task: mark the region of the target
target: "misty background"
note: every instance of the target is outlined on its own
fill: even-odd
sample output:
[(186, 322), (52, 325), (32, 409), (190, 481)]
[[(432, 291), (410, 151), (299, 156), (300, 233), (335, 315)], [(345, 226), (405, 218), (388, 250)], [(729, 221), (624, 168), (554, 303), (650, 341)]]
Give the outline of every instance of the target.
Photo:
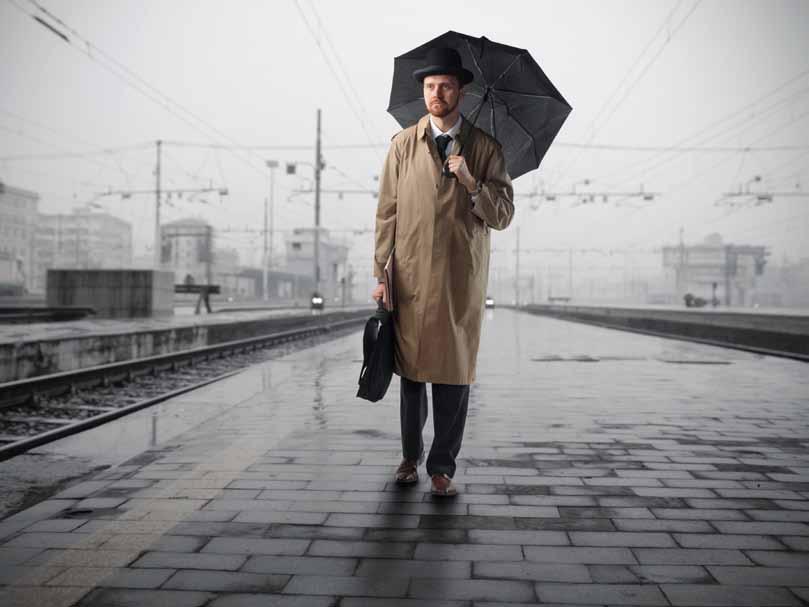
[[(273, 266), (281, 267), (290, 230), (313, 225), (312, 169), (317, 108), (322, 109), (324, 170), (321, 225), (347, 244), (358, 300), (370, 294), (376, 182), (390, 139), (400, 128), (386, 111), (395, 57), (450, 29), (527, 49), (574, 108), (540, 167), (515, 181), (516, 220), (508, 230), (492, 235), (491, 290), (500, 300), (513, 297), (519, 233), (521, 289), (537, 299), (570, 290), (584, 300), (613, 284), (647, 284), (644, 293), (665, 288), (661, 247), (697, 243), (718, 232), (725, 243), (768, 247), (767, 272), (809, 257), (809, 3), (802, 0), (714, 0), (477, 2), (325, 2), (314, 0), (243, 1), (1, 0), (0, 11), (0, 182), (38, 193), (41, 213), (69, 213), (82, 208), (114, 215), (132, 224), (134, 259), (147, 264), (154, 252), (154, 195), (100, 195), (111, 190), (133, 192), (155, 188), (156, 140), (164, 140), (161, 174), (164, 188), (228, 188), (226, 197), (213, 193), (163, 199), (163, 221), (197, 217), (213, 225), (217, 247), (236, 250), (240, 266), (261, 266), (264, 210), (269, 191), (267, 160), (276, 160)], [(32, 18), (45, 12), (54, 31)], [(286, 163), (298, 163), (295, 174), (286, 174)]]

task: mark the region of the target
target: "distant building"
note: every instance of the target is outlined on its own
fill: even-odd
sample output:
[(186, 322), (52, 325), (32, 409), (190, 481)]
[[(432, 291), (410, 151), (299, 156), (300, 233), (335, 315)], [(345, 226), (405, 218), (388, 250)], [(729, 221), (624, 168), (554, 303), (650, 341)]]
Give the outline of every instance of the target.
[(256, 285), (254, 279), (241, 273), (238, 251), (232, 248), (215, 248), (214, 228), (204, 220), (196, 218), (187, 218), (167, 223), (161, 226), (161, 269), (173, 271), (175, 276), (175, 283), (212, 284), (220, 285), (220, 294), (225, 297), (256, 298)]
[(48, 269), (123, 269), (132, 267), (132, 228), (130, 223), (107, 213), (102, 213), (80, 210), (69, 214), (42, 214), (38, 216), (35, 234), (35, 262), (33, 292), (45, 292)]
[[(332, 239), (327, 230), (321, 228), (319, 246), (320, 288), (321, 295), (328, 301), (342, 301), (349, 289), (347, 263), (349, 247), (345, 244)], [(292, 235), (286, 241), (286, 271), (293, 274), (309, 276), (314, 277), (314, 228), (299, 228), (294, 230)]]
[(674, 297), (675, 303), (681, 304), (687, 292), (710, 302), (715, 293), (721, 306), (755, 306), (758, 278), (763, 274), (768, 252), (765, 246), (725, 244), (719, 234), (711, 234), (699, 245), (689, 245), (667, 246), (663, 248), (663, 264), (668, 290)]
[(202, 284), (213, 283), (212, 277), (213, 267), (213, 228), (205, 220), (194, 218), (188, 218), (167, 223), (161, 226), (161, 268), (175, 272), (175, 283), (187, 283)]
[(771, 264), (768, 268), (767, 273), (763, 276), (756, 294), (755, 303), (761, 306), (774, 307), (784, 307), (809, 309), (809, 258), (804, 258), (797, 261), (789, 261), (785, 259), (778, 265)]
[(0, 254), (4, 260), (0, 267), (0, 283), (20, 285), (28, 292), (34, 289), (34, 237), (37, 220), (37, 210), (39, 195), (34, 192), (9, 186), (0, 181)]

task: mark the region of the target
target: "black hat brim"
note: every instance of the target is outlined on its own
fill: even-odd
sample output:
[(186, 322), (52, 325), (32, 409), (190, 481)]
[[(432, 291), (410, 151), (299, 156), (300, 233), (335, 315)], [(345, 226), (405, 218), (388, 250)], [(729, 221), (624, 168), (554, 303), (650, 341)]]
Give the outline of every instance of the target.
[(455, 75), (459, 80), (462, 87), (474, 80), (474, 74), (470, 71), (464, 68), (451, 67), (444, 65), (432, 65), (418, 69), (413, 72), (413, 76), (418, 82), (422, 82), (427, 76), (436, 75)]

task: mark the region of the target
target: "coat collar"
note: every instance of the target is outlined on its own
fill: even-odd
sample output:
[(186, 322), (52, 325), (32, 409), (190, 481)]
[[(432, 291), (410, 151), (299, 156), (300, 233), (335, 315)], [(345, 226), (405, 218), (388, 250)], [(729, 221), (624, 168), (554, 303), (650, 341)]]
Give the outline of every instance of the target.
[[(432, 140), (432, 132), (430, 122), (430, 115), (426, 114), (417, 123), (417, 139), (423, 139), (428, 136)], [(462, 145), (469, 140), (474, 126), (462, 115), (462, 123), (461, 128), (455, 139), (456, 139), (459, 145)]]

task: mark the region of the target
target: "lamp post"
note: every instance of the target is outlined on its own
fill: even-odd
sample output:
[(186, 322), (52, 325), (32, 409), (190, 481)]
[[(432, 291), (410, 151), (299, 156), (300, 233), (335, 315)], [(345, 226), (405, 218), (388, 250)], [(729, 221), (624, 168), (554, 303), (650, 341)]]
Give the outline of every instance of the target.
[(263, 301), (269, 301), (268, 274), (272, 257), (273, 245), (274, 221), (274, 176), (275, 170), (279, 165), (278, 161), (272, 160), (267, 160), (266, 165), (270, 171), (269, 215), (269, 229), (268, 226), (268, 210), (265, 198), (264, 219), (264, 240), (262, 285)]

